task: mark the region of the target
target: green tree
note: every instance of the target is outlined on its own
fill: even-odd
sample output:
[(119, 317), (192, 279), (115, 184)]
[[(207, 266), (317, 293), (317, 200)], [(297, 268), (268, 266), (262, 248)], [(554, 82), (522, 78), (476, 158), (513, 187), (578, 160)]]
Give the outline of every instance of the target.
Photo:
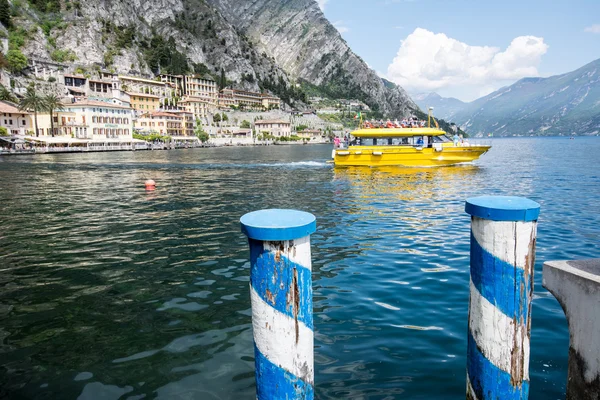
[(224, 122), (228, 121), (228, 117), (227, 114), (223, 113), (222, 114), (221, 118)]
[(10, 7), (7, 0), (0, 0), (0, 23), (2, 23), (5, 27), (9, 27), (11, 24), (10, 17), (11, 19), (10, 8)]
[(14, 95), (7, 88), (2, 85), (0, 85), (0, 100), (4, 101), (8, 101), (16, 103), (18, 101)]
[(227, 82), (224, 70), (225, 69), (221, 68), (221, 73), (219, 83), (219, 89), (223, 89), (227, 86)]
[(251, 126), (249, 121), (245, 120), (243, 120), (240, 125), (241, 128), (244, 129), (249, 129)]
[(220, 122), (222, 120), (221, 118), (221, 114), (218, 113), (213, 116), (213, 122), (216, 123)]
[(8, 129), (4, 127), (0, 127), (0, 136), (9, 136), (8, 131)]
[(54, 112), (64, 111), (64, 107), (58, 96), (54, 94), (43, 97), (44, 106), (44, 110), (49, 112), (50, 116), (51, 134), (52, 138), (55, 136), (54, 125)]
[(197, 118), (196, 123), (195, 129), (194, 131), (197, 138), (203, 143), (207, 142), (209, 139), (209, 135), (204, 131), (200, 120), (198, 119)]
[(39, 96), (35, 88), (35, 85), (30, 85), (27, 89), (25, 96), (21, 100), (19, 104), (19, 109), (22, 110), (32, 111), (34, 114), (35, 131), (36, 137), (39, 136), (37, 113), (46, 109), (45, 101), (43, 97)]
[(6, 58), (8, 63), (9, 70), (14, 73), (20, 72), (27, 67), (27, 59), (25, 55), (21, 51), (17, 49), (13, 49), (8, 51)]

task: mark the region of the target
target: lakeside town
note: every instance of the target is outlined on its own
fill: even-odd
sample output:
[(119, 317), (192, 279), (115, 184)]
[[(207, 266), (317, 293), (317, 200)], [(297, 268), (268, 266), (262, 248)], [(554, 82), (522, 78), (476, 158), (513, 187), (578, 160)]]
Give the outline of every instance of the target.
[(32, 61), (30, 68), (31, 79), (27, 85), (21, 84), (16, 87), (8, 76), (0, 75), (0, 83), (7, 87), (12, 86), (15, 94), (22, 99), (29, 95), (39, 96), (35, 91), (40, 85), (52, 85), (54, 92), (60, 91), (60, 103), (51, 110), (42, 107), (36, 110), (19, 104), (19, 99), (0, 101), (0, 154), (163, 149), (214, 146), (329, 143), (335, 135), (343, 135), (344, 125), (327, 117), (345, 110), (369, 109), (363, 102), (342, 99), (334, 103), (318, 97), (310, 99), (315, 108), (301, 111), (292, 109), (277, 96), (225, 87), (221, 89), (212, 77), (197, 74), (189, 75), (158, 74), (153, 78), (125, 75), (99, 70), (92, 73), (76, 68), (68, 73), (65, 66), (49, 62)]

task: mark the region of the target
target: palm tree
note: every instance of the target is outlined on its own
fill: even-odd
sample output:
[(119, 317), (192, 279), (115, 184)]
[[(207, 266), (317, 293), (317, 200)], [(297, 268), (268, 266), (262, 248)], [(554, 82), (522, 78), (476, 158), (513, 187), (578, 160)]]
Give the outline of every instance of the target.
[(53, 138), (55, 134), (54, 129), (54, 121), (53, 117), (55, 111), (59, 112), (60, 111), (64, 111), (64, 107), (59, 97), (53, 94), (43, 97), (44, 105), (44, 111), (48, 111), (50, 115), (51, 135)]
[(38, 111), (43, 111), (45, 108), (45, 102), (43, 97), (39, 96), (36, 90), (34, 85), (30, 85), (27, 89), (25, 96), (21, 100), (19, 104), (19, 110), (29, 110), (34, 112), (35, 131), (36, 137), (39, 136), (38, 124), (37, 115)]

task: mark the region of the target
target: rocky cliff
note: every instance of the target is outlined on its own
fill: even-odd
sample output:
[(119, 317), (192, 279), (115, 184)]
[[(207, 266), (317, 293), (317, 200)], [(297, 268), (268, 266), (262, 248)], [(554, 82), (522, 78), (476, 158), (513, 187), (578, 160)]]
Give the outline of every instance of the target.
[(233, 23), (253, 41), (261, 51), (272, 57), (289, 75), (296, 82), (304, 81), (320, 87), (328, 94), (339, 97), (359, 98), (385, 114), (396, 115), (407, 115), (411, 109), (418, 108), (401, 87), (386, 87), (376, 73), (367, 66), (365, 62), (352, 51), (339, 33), (325, 17), (314, 0), (256, 0), (249, 2), (234, 0), (206, 0), (216, 7), (224, 18)]
[(376, 74), (351, 49), (325, 17), (314, 0), (255, 0), (251, 2), (236, 0), (127, 0), (46, 1), (30, 0), (11, 3), (13, 32), (17, 30), (24, 43), (10, 44), (20, 48), (29, 59), (52, 60), (84, 69), (104, 68), (123, 73), (150, 75), (159, 71), (177, 73), (186, 71), (219, 75), (223, 71), (229, 83), (250, 90), (266, 89), (276, 93), (289, 103), (302, 103), (304, 97), (300, 88), (301, 84), (313, 85), (332, 97), (352, 97), (361, 99), (374, 108), (391, 116), (407, 115), (416, 106), (401, 88), (388, 88)]

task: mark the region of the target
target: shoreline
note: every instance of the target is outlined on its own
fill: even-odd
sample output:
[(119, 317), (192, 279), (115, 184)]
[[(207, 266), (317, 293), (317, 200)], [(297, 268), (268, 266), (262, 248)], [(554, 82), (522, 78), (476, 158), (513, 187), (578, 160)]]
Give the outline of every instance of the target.
[(273, 146), (283, 146), (314, 145), (332, 144), (329, 142), (287, 142), (241, 143), (236, 143), (208, 144), (204, 145), (168, 147), (149, 144), (148, 146), (105, 146), (101, 148), (97, 147), (68, 147), (64, 148), (56, 147), (41, 147), (29, 149), (25, 149), (5, 151), (0, 150), (0, 156), (15, 156), (51, 154), (89, 153), (115, 152), (156, 151), (163, 151), (187, 149), (215, 148), (230, 147), (250, 147)]

